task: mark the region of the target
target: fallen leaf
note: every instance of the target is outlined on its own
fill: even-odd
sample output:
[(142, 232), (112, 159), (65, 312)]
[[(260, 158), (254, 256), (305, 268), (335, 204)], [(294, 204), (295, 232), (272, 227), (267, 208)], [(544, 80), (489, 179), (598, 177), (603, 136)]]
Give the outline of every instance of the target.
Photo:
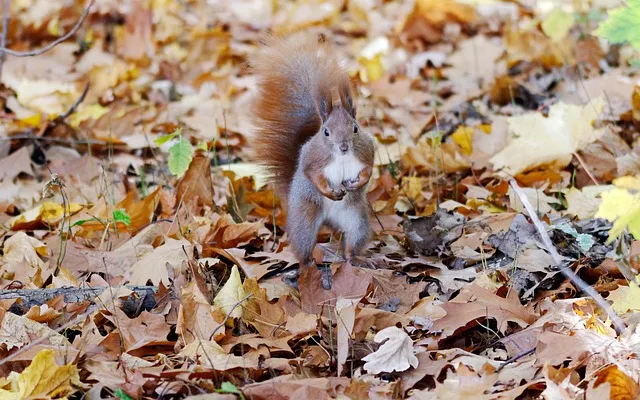
[(316, 315), (300, 312), (291, 317), (288, 318), (285, 327), (285, 329), (295, 336), (303, 335), (317, 331), (318, 322), (318, 318)]
[(302, 308), (304, 312), (312, 314), (320, 314), (327, 311), (327, 305), (334, 304), (338, 297), (349, 298), (364, 297), (368, 291), (372, 280), (371, 276), (365, 271), (352, 267), (349, 263), (341, 265), (333, 275), (332, 289), (326, 290), (322, 287), (320, 271), (315, 267), (301, 269), (299, 280)]
[[(633, 281), (627, 286), (621, 286), (610, 292), (606, 299), (612, 303), (611, 305), (614, 311), (619, 314), (623, 314), (629, 312), (635, 312), (640, 311), (640, 287)], [(640, 279), (640, 275), (636, 276), (636, 280)]]
[(127, 281), (132, 285), (146, 285), (149, 280), (155, 285), (163, 284), (169, 286), (169, 269), (182, 267), (183, 262), (187, 261), (193, 248), (191, 243), (184, 239), (178, 240), (166, 238), (166, 242), (145, 255), (131, 266), (124, 276)]
[(196, 215), (200, 215), (199, 209), (204, 206), (213, 208), (214, 191), (212, 181), (210, 160), (204, 151), (198, 150), (191, 161), (188, 168), (178, 184), (176, 191), (176, 204), (184, 203), (190, 211)]
[(8, 400), (14, 399), (39, 398), (43, 397), (52, 398), (63, 398), (72, 394), (79, 388), (87, 388), (80, 380), (79, 372), (76, 366), (72, 364), (68, 364), (63, 366), (58, 366), (55, 361), (54, 351), (50, 350), (41, 350), (33, 359), (30, 365), (20, 374), (12, 373), (9, 378), (12, 382), (12, 390), (8, 391), (0, 388), (0, 398)]
[(401, 372), (413, 367), (418, 367), (418, 360), (413, 351), (413, 343), (411, 339), (404, 330), (394, 327), (389, 327), (380, 331), (375, 335), (374, 340), (377, 343), (383, 343), (376, 351), (361, 359), (365, 362), (364, 369), (370, 373), (375, 374), (382, 372)]
[(10, 182), (11, 181), (20, 174), (23, 173), (33, 176), (34, 172), (31, 163), (30, 151), (29, 147), (26, 146), (19, 149), (8, 156), (0, 159), (0, 181)]
[[(609, 389), (608, 395), (611, 400), (629, 400), (636, 399), (640, 392), (639, 388), (637, 383), (616, 365), (612, 364), (600, 370), (595, 374), (596, 378), (593, 382), (593, 388), (597, 388), (603, 384), (608, 383)], [(586, 398), (590, 400), (592, 397), (587, 395)]]
[(227, 281), (214, 298), (213, 303), (221, 309), (226, 314), (233, 318), (241, 318), (243, 314), (243, 307), (238, 306), (240, 303), (246, 296), (238, 269), (236, 265), (234, 265), (231, 270), (229, 277)]
[(25, 316), (19, 316), (10, 312), (4, 314), (0, 328), (0, 344), (6, 345), (7, 349), (20, 348), (32, 342), (33, 338), (39, 338), (48, 337), (44, 343), (49, 343), (56, 346), (71, 346), (71, 343), (62, 335), (45, 325), (30, 319)]
[(640, 187), (640, 177), (625, 177), (615, 179), (613, 183), (616, 187), (608, 191), (601, 193), (602, 201), (596, 214), (595, 217), (600, 218), (604, 218), (614, 223), (609, 232), (609, 237), (606, 243), (610, 243), (616, 238), (626, 229), (637, 239), (640, 239), (640, 193), (637, 192)]
[(338, 376), (342, 375), (343, 368), (348, 356), (350, 347), (350, 340), (353, 330), (355, 321), (356, 307), (358, 300), (351, 299), (339, 298), (336, 302), (337, 340), (337, 350)]
[(538, 166), (549, 164), (561, 169), (570, 163), (573, 154), (602, 135), (603, 131), (594, 129), (592, 123), (598, 118), (605, 104), (601, 98), (596, 98), (583, 107), (559, 103), (550, 107), (549, 116), (545, 118), (540, 114), (525, 114), (521, 116), (508, 118), (509, 128), (514, 137), (508, 145), (490, 159), (495, 169), (501, 170), (506, 174), (514, 175)]
[[(31, 282), (38, 284), (37, 275), (42, 273), (45, 266), (45, 261), (40, 257), (45, 257), (49, 256), (47, 248), (45, 244), (21, 231), (8, 238), (4, 243), (3, 254), (1, 259), (2, 265), (0, 265), (0, 276), (2, 279), (13, 280), (24, 282)], [(44, 283), (40, 281), (40, 285)]]
[(526, 306), (521, 305), (518, 296), (515, 291), (510, 291), (507, 298), (500, 297), (479, 286), (472, 284), (465, 287), (458, 296), (452, 300), (441, 305), (447, 313), (446, 317), (436, 320), (431, 330), (435, 332), (442, 331), (441, 338), (448, 337), (461, 327), (482, 318), (492, 318), (496, 320), (499, 332), (504, 332), (507, 328), (507, 323), (511, 320), (524, 328), (535, 321), (536, 317), (532, 305)]

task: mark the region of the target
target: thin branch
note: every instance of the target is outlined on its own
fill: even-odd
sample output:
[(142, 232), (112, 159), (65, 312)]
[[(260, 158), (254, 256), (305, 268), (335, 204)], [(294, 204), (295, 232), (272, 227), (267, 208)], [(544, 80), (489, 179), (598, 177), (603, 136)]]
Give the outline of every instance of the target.
[(77, 146), (82, 145), (102, 145), (104, 146), (109, 144), (109, 142), (100, 140), (88, 139), (72, 139), (51, 137), (41, 136), (36, 136), (32, 134), (21, 134), (5, 137), (0, 138), (0, 141), (22, 140), (26, 140), (45, 141), (57, 143), (63, 143)]
[(239, 301), (235, 303), (231, 309), (226, 315), (225, 319), (216, 327), (210, 335), (209, 340), (213, 340), (215, 334), (220, 328), (224, 326), (230, 317), (234, 310), (244, 302), (253, 296), (253, 294), (250, 294), (245, 297)]
[[(21, 289), (10, 289), (0, 290), (0, 300), (13, 299), (21, 299), (26, 303), (31, 305), (36, 304), (41, 305), (58, 296), (63, 296), (65, 303), (74, 303), (86, 301), (91, 301), (102, 293), (108, 287), (64, 287), (62, 288)], [(159, 291), (157, 286), (124, 286), (128, 289), (140, 295), (146, 294), (149, 290), (155, 292)]]
[(587, 165), (580, 155), (579, 155), (577, 151), (572, 154), (574, 155), (589, 177), (596, 186), (601, 184), (599, 182), (591, 172)]
[(535, 345), (534, 347), (526, 351), (504, 361), (504, 362), (496, 371), (496, 373), (500, 372), (503, 368), (510, 364), (515, 362), (522, 358), (535, 352), (537, 347)]
[(3, 46), (3, 49), (0, 50), (7, 54), (17, 57), (27, 57), (40, 55), (50, 50), (59, 44), (65, 41), (75, 34), (84, 21), (88, 15), (91, 8), (95, 1), (96, 0), (89, 0), (87, 5), (84, 10), (83, 13), (78, 21), (70, 31), (49, 44), (39, 49), (34, 50), (30, 51), (16, 51), (8, 49)]
[(60, 117), (61, 120), (65, 120), (67, 118), (76, 111), (78, 107), (82, 102), (85, 98), (88, 91), (90, 87), (90, 82), (87, 82), (83, 90), (83, 91), (79, 97), (69, 109), (63, 114)]
[(7, 37), (9, 20), (9, 12), (10, 4), (11, 0), (4, 0), (3, 4), (2, 19), (2, 30), (0, 38), (0, 80), (1, 78), (2, 70), (4, 62), (6, 58), (6, 53), (5, 53)]
[(535, 210), (522, 190), (514, 179), (510, 179), (510, 184), (513, 189), (520, 199), (530, 216), (543, 242), (553, 259), (554, 263), (560, 270), (572, 283), (576, 285), (578, 289), (591, 297), (608, 315), (617, 332), (620, 333), (624, 330), (625, 324), (601, 295), (595, 289), (590, 286), (568, 268), (561, 267), (562, 262), (562, 258), (551, 240), (544, 226), (536, 214)]

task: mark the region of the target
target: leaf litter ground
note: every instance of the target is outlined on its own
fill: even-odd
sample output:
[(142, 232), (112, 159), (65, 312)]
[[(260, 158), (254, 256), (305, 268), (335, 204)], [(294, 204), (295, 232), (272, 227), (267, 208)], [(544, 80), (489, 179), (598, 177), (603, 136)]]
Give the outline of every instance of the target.
[[(0, 399), (80, 397), (157, 398), (527, 399), (636, 398), (639, 392), (638, 329), (638, 226), (640, 88), (634, 85), (636, 50), (623, 42), (633, 38), (620, 10), (605, 16), (618, 2), (568, 3), (558, 8), (539, 0), (528, 6), (508, 1), (350, 1), (314, 0), (306, 2), (252, 0), (248, 2), (53, 2), (12, 2), (7, 14), (7, 48), (35, 50), (71, 32), (71, 38), (31, 57), (7, 57), (1, 68), (3, 112), (0, 137), (0, 284)], [(359, 86), (359, 119), (377, 141), (376, 169), (368, 190), (374, 239), (366, 251), (377, 270), (361, 270), (343, 262), (338, 236), (323, 230), (314, 257), (333, 273), (333, 289), (323, 290), (318, 268), (299, 270), (284, 232), (285, 211), (248, 153), (253, 129), (247, 111), (256, 86), (244, 63), (266, 27), (281, 35), (303, 29), (327, 35), (348, 58), (348, 67)], [(615, 309), (614, 319), (561, 270), (572, 271)], [(531, 205), (553, 247), (546, 246), (525, 203)], [(73, 30), (84, 10), (89, 11), (80, 29)], [(616, 332), (617, 317), (626, 325)]]

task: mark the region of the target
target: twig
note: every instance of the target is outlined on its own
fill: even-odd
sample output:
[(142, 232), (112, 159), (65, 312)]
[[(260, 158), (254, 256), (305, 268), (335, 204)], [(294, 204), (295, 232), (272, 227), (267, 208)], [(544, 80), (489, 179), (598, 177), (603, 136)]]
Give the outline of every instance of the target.
[(236, 303), (235, 303), (231, 309), (226, 315), (225, 319), (214, 329), (209, 338), (209, 340), (213, 340), (213, 338), (215, 334), (221, 327), (225, 325), (228, 320), (235, 309), (245, 301), (252, 297), (254, 295), (251, 293)]
[(578, 289), (591, 297), (608, 315), (611, 320), (613, 325), (618, 333), (622, 333), (626, 325), (599, 293), (585, 282), (568, 268), (562, 268), (562, 258), (557, 251), (548, 234), (544, 226), (538, 217), (534, 209), (525, 194), (514, 179), (510, 179), (510, 184), (513, 189), (520, 199), (530, 216), (543, 242), (553, 259), (554, 263), (560, 270), (572, 283), (576, 285)]
[(8, 30), (9, 16), (9, 12), (10, 4), (11, 0), (4, 0), (3, 4), (2, 19), (2, 30), (0, 38), (0, 81), (1, 79), (2, 69), (6, 56), (6, 52), (5, 54), (7, 36)]
[(526, 351), (504, 361), (504, 362), (496, 371), (496, 373), (500, 372), (503, 368), (510, 364), (515, 362), (522, 358), (535, 352), (537, 347), (535, 345), (534, 347)]
[(32, 134), (24, 134), (20, 135), (17, 135), (5, 137), (0, 138), (0, 141), (21, 140), (37, 140), (52, 142), (62, 143), (79, 146), (80, 145), (108, 145), (109, 142), (100, 140), (86, 139), (72, 139), (51, 137), (41, 136), (36, 136)]
[(600, 183), (599, 182), (591, 172), (590, 170), (582, 158), (578, 153), (577, 151), (573, 153), (573, 154), (576, 158), (583, 168), (584, 170), (595, 185), (599, 185)]
[(87, 82), (83, 90), (83, 91), (79, 97), (67, 111), (59, 117), (61, 120), (65, 120), (67, 118), (76, 111), (78, 107), (82, 102), (86, 96), (90, 86), (90, 82)]
[[(50, 50), (59, 44), (65, 41), (75, 34), (86, 18), (95, 0), (89, 0), (88, 3), (84, 9), (83, 13), (78, 21), (70, 31), (49, 44), (39, 49), (34, 50), (30, 51), (16, 51), (8, 49), (3, 46), (2, 51), (7, 54), (17, 57), (27, 57), (40, 55)], [(4, 18), (4, 12), (3, 14), (3, 20)]]
[[(10, 289), (0, 290), (0, 300), (13, 299), (22, 299), (25, 303), (41, 305), (58, 296), (63, 296), (66, 303), (75, 303), (85, 301), (89, 301), (100, 295), (100, 294), (109, 287), (65, 287), (61, 288), (22, 289)], [(124, 286), (140, 295), (146, 294), (149, 290), (155, 292), (159, 291), (157, 286)], [(115, 289), (120, 288), (116, 285)]]

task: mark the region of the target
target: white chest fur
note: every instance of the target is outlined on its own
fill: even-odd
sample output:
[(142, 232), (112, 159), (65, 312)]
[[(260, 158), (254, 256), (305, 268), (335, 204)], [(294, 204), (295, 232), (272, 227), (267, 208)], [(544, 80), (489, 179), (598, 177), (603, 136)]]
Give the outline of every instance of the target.
[(357, 159), (353, 153), (350, 152), (346, 154), (334, 156), (333, 160), (324, 168), (323, 172), (326, 178), (332, 186), (336, 187), (345, 180), (355, 179), (365, 166), (361, 161)]
[[(346, 199), (339, 201), (333, 201), (325, 197), (323, 200), (323, 205), (324, 219), (330, 222), (333, 226), (338, 227), (341, 231), (349, 233), (359, 228), (360, 217), (356, 209), (350, 207)], [(357, 159), (353, 153), (349, 152), (347, 154), (335, 156), (333, 160), (324, 168), (323, 172), (326, 178), (332, 186), (337, 188), (345, 180), (355, 180), (365, 166), (362, 162)]]

